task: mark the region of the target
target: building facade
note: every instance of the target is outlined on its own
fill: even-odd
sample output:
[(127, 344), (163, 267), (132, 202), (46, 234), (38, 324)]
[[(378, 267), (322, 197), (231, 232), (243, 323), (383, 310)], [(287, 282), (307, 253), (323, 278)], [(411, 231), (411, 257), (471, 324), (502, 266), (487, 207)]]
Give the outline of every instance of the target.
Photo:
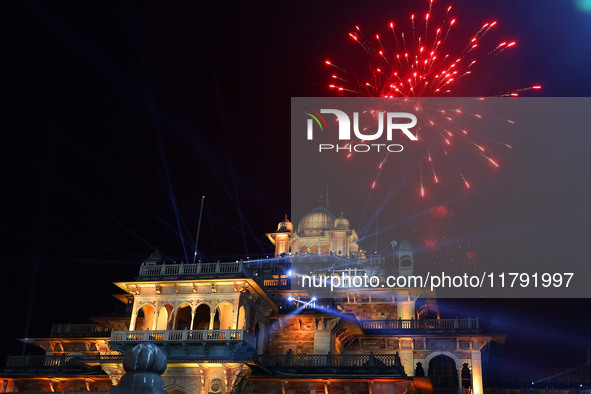
[(357, 234), (343, 215), (336, 217), (322, 204), (302, 217), (296, 229), (286, 217), (268, 237), (275, 246), (274, 258), (256, 260), (186, 264), (165, 264), (157, 251), (141, 265), (137, 278), (114, 284), (122, 290), (118, 298), (128, 306), (126, 316), (94, 319), (95, 323), (86, 325), (54, 325), (48, 338), (27, 338), (22, 340), (45, 350), (45, 356), (9, 356), (0, 380), (5, 392), (106, 391), (122, 377), (122, 355), (137, 344), (148, 341), (160, 347), (168, 357), (168, 367), (163, 376), (166, 389), (171, 393), (350, 393), (460, 392), (466, 390), (479, 394), (483, 393), (481, 351), (492, 339), (480, 331), (478, 318), (441, 319), (432, 294), (425, 288), (360, 288), (345, 286), (331, 291), (306, 285), (306, 279), (314, 281), (352, 269), (377, 276), (413, 274), (416, 254), (409, 242), (393, 243), (393, 256), (368, 255), (359, 247)]

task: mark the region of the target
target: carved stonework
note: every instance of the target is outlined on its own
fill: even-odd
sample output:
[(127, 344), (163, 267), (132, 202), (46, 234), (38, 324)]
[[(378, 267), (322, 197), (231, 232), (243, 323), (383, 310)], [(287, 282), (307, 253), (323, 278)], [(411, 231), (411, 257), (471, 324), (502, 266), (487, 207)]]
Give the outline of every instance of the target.
[(229, 392), (241, 392), (250, 375), (252, 371), (246, 364), (244, 364), (236, 368), (233, 378), (231, 386)]
[(101, 364), (101, 367), (104, 372), (108, 375), (113, 385), (117, 385), (125, 372), (122, 365), (120, 364)]
[(162, 377), (165, 383), (165, 389), (168, 391), (175, 388), (188, 393), (208, 393), (204, 388), (205, 380), (205, 369), (197, 367), (195, 368), (170, 368), (164, 373)]
[(140, 293), (140, 286), (136, 285), (126, 285), (127, 289), (130, 294), (139, 295)]

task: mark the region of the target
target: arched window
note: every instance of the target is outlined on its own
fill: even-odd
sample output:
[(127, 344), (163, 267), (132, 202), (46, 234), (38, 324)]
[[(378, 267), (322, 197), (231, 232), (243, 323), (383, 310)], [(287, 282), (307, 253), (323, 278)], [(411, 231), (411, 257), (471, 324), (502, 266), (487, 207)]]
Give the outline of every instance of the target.
[(457, 392), (458, 388), (458, 375), (455, 362), (452, 358), (444, 355), (439, 355), (430, 360), (428, 374), (433, 386), (435, 393), (440, 392)]
[(169, 304), (166, 304), (161, 307), (159, 311), (158, 318), (156, 326), (156, 330), (166, 330), (171, 328), (171, 323), (173, 307)]
[(408, 267), (412, 266), (412, 260), (408, 257), (402, 257), (400, 263), (400, 267)]
[(216, 311), (216, 315), (214, 318), (214, 329), (231, 329), (233, 324), (233, 308), (231, 304), (224, 302), (219, 305)]
[(154, 317), (155, 313), (154, 309), (151, 305), (147, 304), (141, 307), (139, 312), (138, 313), (138, 317), (141, 317), (141, 314), (143, 314), (143, 323), (141, 327), (140, 327), (136, 325), (136, 330), (151, 330), (153, 329)]
[(182, 306), (177, 310), (177, 316), (176, 329), (179, 330), (191, 329), (191, 306), (186, 304)]
[(196, 311), (194, 320), (193, 329), (200, 330), (209, 329), (210, 319), (210, 310), (209, 306), (205, 304), (200, 304)]
[(264, 327), (262, 323), (261, 322), (257, 322), (255, 326), (254, 334), (256, 346), (256, 353), (259, 355), (263, 354), (264, 346), (265, 335), (264, 334)]

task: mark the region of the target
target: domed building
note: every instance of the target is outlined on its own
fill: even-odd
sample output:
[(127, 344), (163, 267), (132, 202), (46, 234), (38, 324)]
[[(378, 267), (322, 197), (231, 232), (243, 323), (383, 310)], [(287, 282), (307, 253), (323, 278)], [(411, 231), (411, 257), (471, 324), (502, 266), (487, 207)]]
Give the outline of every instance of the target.
[(331, 254), (346, 257), (362, 257), (357, 243), (358, 239), (356, 231), (350, 228), (350, 222), (341, 214), (338, 218), (325, 206), (321, 204), (303, 216), (298, 224), (297, 231), (293, 231), (292, 223), (286, 218), (280, 222), (276, 232), (267, 234), (268, 239), (275, 245), (275, 257), (290, 253), (295, 254)]
[(298, 233), (303, 236), (316, 236), (321, 234), (325, 230), (331, 229), (334, 227), (335, 217), (324, 205), (320, 205), (303, 216), (298, 225)]
[(166, 264), (157, 250), (140, 265), (138, 276), (114, 284), (122, 291), (115, 297), (127, 306), (120, 313), (91, 319), (94, 324), (54, 324), (48, 336), (22, 339), (25, 343), (39, 347), (45, 355), (8, 356), (4, 370), (0, 370), (0, 384), (4, 392), (84, 392), (107, 393), (122, 382), (119, 392), (124, 391), (124, 355), (139, 344), (152, 343), (166, 355), (168, 363), (162, 378), (166, 392), (176, 394), (337, 393), (464, 393), (483, 394), (483, 356), (493, 337), (480, 331), (478, 318), (442, 319), (429, 287), (357, 286), (353, 280), (347, 285), (321, 289), (321, 279), (353, 269), (349, 276), (375, 276), (385, 280), (386, 275), (408, 276), (412, 273), (416, 251), (408, 241), (391, 243), (395, 259), (385, 259), (376, 254), (366, 255), (358, 248), (358, 236), (342, 213), (337, 217), (323, 204), (302, 216), (296, 228), (286, 216), (268, 236), (275, 246), (276, 258), (187, 264)]

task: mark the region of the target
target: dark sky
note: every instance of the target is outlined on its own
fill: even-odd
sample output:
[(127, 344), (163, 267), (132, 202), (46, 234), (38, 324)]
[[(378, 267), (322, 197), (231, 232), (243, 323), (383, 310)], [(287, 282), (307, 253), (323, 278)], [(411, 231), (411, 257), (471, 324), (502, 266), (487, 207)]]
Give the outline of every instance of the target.
[[(85, 317), (109, 313), (117, 303), (108, 294), (118, 291), (109, 283), (134, 278), (140, 261), (158, 246), (171, 261), (190, 258), (202, 194), (207, 196), (199, 249), (208, 260), (263, 255), (271, 251), (263, 233), (273, 230), (290, 206), (289, 114), (291, 97), (329, 95), (324, 58), (332, 57), (356, 64), (356, 50), (346, 35), (356, 23), (372, 31), (424, 4), (420, 2), (373, 1), (365, 4), (356, 1), (298, 2), (197, 3), (59, 2), (10, 1), (1, 3), (2, 55), (3, 219), (5, 304), (1, 354), (19, 354), (22, 346), (13, 339), (46, 335), (52, 322), (86, 322)], [(518, 40), (518, 50), (500, 58), (477, 78), (459, 86), (458, 96), (488, 95), (516, 87), (542, 82), (544, 96), (588, 96), (591, 89), (591, 14), (580, 13), (569, 1), (512, 1), (480, 2), (461, 0), (453, 3), (463, 30), (472, 31), (488, 19), (498, 19), (504, 36)], [(506, 355), (535, 365), (543, 349), (556, 355), (546, 363), (568, 366), (583, 360), (585, 349), (591, 342), (587, 329), (591, 324), (588, 300), (498, 301), (463, 302), (450, 313), (481, 316), (489, 329), (510, 334)], [(519, 355), (526, 349), (530, 357)]]

